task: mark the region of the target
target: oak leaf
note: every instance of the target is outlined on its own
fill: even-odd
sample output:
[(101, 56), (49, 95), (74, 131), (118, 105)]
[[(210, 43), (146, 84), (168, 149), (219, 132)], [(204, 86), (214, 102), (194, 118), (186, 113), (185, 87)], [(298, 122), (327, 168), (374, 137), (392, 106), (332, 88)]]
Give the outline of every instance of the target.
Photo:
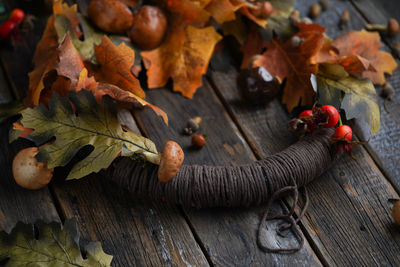
[(0, 232), (0, 261), (7, 266), (100, 266), (111, 266), (112, 256), (104, 253), (99, 242), (90, 242), (84, 248), (86, 255), (85, 260), (82, 256), (81, 249), (79, 242), (80, 236), (76, 220), (74, 219), (65, 220), (64, 226), (57, 222), (45, 223), (41, 221), (37, 221), (35, 225), (18, 222), (9, 234), (5, 232)]
[(122, 128), (117, 119), (117, 108), (110, 97), (104, 96), (100, 104), (98, 104), (92, 93), (83, 89), (79, 93), (69, 92), (69, 98), (63, 98), (55, 93), (49, 102), (49, 109), (41, 104), (33, 109), (28, 108), (22, 111), (22, 118), (20, 122), (24, 128), (30, 128), (35, 129), (27, 138), (39, 145), (55, 138), (53, 143), (40, 147), (37, 157), (38, 161), (47, 161), (49, 168), (66, 165), (82, 147), (89, 145), (93, 146), (93, 151), (81, 161), (75, 164), (66, 179), (78, 179), (108, 167), (115, 158), (123, 151), (128, 151), (121, 156), (129, 156), (135, 153), (143, 156), (147, 161), (158, 164), (160, 157), (153, 142), (129, 130)]
[(313, 58), (321, 48), (325, 29), (317, 24), (310, 24), (298, 23), (299, 32), (295, 36), (304, 39), (298, 47), (294, 47), (291, 43), (291, 40), (283, 41), (278, 38), (272, 39), (267, 45), (267, 50), (254, 62), (255, 66), (262, 66), (267, 69), (270, 73), (282, 80), (286, 79), (285, 87), (282, 98), (282, 103), (286, 104), (289, 111), (298, 105), (312, 105), (313, 101), (314, 91), (310, 79), (311, 74), (316, 74), (318, 70), (318, 66), (312, 62)]

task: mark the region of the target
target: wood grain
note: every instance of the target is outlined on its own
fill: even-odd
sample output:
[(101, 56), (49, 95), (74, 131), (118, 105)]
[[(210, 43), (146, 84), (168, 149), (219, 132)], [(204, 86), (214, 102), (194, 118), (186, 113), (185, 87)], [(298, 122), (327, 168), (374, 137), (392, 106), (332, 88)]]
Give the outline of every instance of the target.
[[(138, 115), (148, 136), (156, 143), (157, 147), (162, 147), (167, 140), (174, 140), (181, 145), (185, 153), (185, 164), (203, 164), (218, 165), (229, 164), (233, 165), (247, 163), (255, 159), (237, 128), (229, 118), (226, 112), (207, 82), (205, 82), (203, 87), (199, 88), (193, 99), (187, 99), (166, 89), (160, 89), (148, 91), (147, 96), (150, 102), (165, 110), (169, 114), (170, 122), (168, 127), (150, 110), (141, 111)], [(300, 252), (292, 255), (284, 255), (263, 253), (257, 246), (256, 239), (257, 228), (264, 211), (265, 206), (237, 209), (229, 209), (225, 208), (196, 210), (192, 209), (184, 210), (187, 218), (193, 230), (198, 237), (200, 242), (210, 258), (212, 263), (218, 266), (255, 266), (276, 265), (289, 266), (296, 262), (300, 265), (314, 266), (321, 264), (307, 243)], [(191, 147), (191, 137), (182, 135), (182, 131), (186, 125), (188, 118), (199, 115), (204, 120), (198, 133), (207, 134), (207, 144), (200, 150), (196, 150)], [(265, 236), (271, 244), (281, 247), (288, 246), (294, 246), (292, 234), (289, 238), (278, 238), (274, 231), (278, 226), (278, 222), (274, 222), (268, 225), (269, 230)], [(274, 209), (280, 209), (277, 204)]]
[[(368, 154), (361, 148), (356, 148), (357, 161), (344, 157), (334, 165), (331, 169), (308, 186), (310, 193), (310, 205), (306, 217), (301, 221), (307, 236), (323, 262), (329, 265), (346, 265), (353, 262), (364, 265), (379, 264), (392, 264), (399, 260), (399, 253), (392, 254), (388, 249), (387, 244), (398, 252), (400, 248), (400, 239), (394, 228), (390, 214), (390, 206), (386, 200), (398, 196), (388, 182), (374, 165)], [(295, 139), (291, 138), (279, 138), (280, 134), (288, 135), (286, 122), (290, 119), (276, 100), (265, 106), (230, 105), (242, 101), (234, 80), (238, 72), (232, 67), (224, 72), (213, 72), (211, 77), (216, 89), (223, 98), (230, 112), (240, 124), (245, 133), (261, 153), (261, 156), (266, 156), (279, 151), (290, 144)], [(375, 252), (372, 254), (363, 249), (366, 245)], [(349, 188), (356, 193), (350, 198), (347, 192)], [(359, 230), (362, 222), (363, 228), (369, 230)]]
[[(400, 71), (396, 70), (392, 76), (387, 78), (387, 80), (393, 87), (396, 90), (392, 101), (387, 101), (388, 110), (383, 109), (385, 99), (379, 98), (379, 102), (381, 107), (381, 130), (370, 140), (366, 146), (368, 150), (383, 171), (393, 184), (398, 192), (400, 191), (400, 163), (399, 165), (400, 153), (399, 151), (400, 147), (399, 139), (400, 133), (400, 108), (398, 103), (400, 103)], [(385, 23), (389, 17), (394, 17), (400, 20), (399, 2), (386, 1), (386, 5), (378, 1), (358, 0), (353, 3), (374, 23)], [(398, 35), (397, 37), (393, 38), (384, 37), (387, 44), (392, 45), (400, 40)], [(365, 139), (365, 134), (360, 131), (360, 135)], [(380, 92), (381, 88), (379, 88), (378, 93)]]

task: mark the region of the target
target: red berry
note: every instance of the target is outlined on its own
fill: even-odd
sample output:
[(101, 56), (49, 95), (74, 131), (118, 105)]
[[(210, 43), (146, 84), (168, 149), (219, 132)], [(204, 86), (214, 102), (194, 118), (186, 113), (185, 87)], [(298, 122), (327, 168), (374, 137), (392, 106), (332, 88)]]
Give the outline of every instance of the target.
[(23, 10), (17, 8), (13, 10), (10, 15), (9, 20), (15, 22), (17, 24), (21, 23), (24, 19), (25, 18), (25, 14)]
[(336, 129), (334, 134), (334, 138), (338, 138), (345, 139), (349, 141), (353, 140), (352, 139), (352, 131), (351, 127), (350, 127), (346, 125), (341, 125)]
[(313, 115), (313, 114), (312, 110), (306, 110), (302, 112), (301, 112), (299, 116), (298, 117), (299, 119), (307, 117), (312, 117)]
[(205, 137), (204, 136), (200, 134), (197, 134), (192, 137), (192, 145), (196, 148), (202, 148), (206, 143)]
[(9, 38), (16, 25), (16, 23), (12, 21), (5, 21), (0, 27), (0, 39), (4, 40), (5, 39)]
[(325, 105), (320, 108), (323, 113), (327, 114), (327, 122), (324, 126), (324, 128), (329, 128), (333, 127), (338, 123), (339, 119), (339, 114), (336, 108), (330, 105)]

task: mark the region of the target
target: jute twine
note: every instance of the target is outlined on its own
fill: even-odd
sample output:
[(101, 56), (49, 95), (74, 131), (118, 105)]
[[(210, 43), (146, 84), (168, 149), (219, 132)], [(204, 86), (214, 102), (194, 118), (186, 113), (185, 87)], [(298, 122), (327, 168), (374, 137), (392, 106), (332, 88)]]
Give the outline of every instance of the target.
[[(332, 149), (328, 139), (332, 134), (332, 130), (324, 129), (305, 137), (281, 152), (250, 164), (235, 166), (221, 166), (183, 165), (177, 175), (167, 183), (159, 182), (157, 176), (157, 166), (151, 165), (146, 167), (127, 158), (121, 158), (113, 163), (113, 168), (108, 169), (106, 176), (121, 186), (128, 189), (132, 194), (139, 196), (146, 196), (156, 200), (164, 199), (168, 202), (194, 208), (252, 206), (267, 203), (266, 210), (261, 220), (258, 231), (258, 244), (261, 249), (268, 252), (290, 253), (298, 251), (302, 247), (304, 240), (297, 227), (298, 221), (303, 217), (308, 205), (308, 197), (304, 186), (320, 175), (331, 166), (333, 159)], [(262, 242), (262, 231), (268, 220), (280, 219), (285, 221), (278, 230), (278, 234), (290, 229), (294, 232), (298, 242), (298, 246), (291, 248), (272, 248)], [(270, 210), (273, 202), (287, 195), (293, 195), (293, 202), (289, 209), (284, 207), (282, 214), (271, 214)], [(304, 188), (305, 203), (296, 220), (293, 216), (295, 207), (299, 197), (299, 188)]]

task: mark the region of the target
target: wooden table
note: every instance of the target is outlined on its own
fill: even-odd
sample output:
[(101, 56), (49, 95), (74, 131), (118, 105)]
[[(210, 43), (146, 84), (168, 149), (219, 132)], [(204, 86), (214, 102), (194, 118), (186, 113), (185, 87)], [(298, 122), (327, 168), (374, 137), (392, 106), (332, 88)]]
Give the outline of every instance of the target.
[[(365, 146), (357, 147), (354, 152), (357, 160), (344, 156), (332, 168), (308, 186), (311, 203), (305, 216), (300, 223), (300, 229), (306, 240), (304, 247), (298, 253), (288, 255), (263, 253), (256, 245), (256, 230), (265, 206), (237, 209), (224, 208), (196, 210), (183, 208), (161, 202), (153, 202), (132, 197), (125, 191), (97, 175), (77, 181), (62, 183), (54, 182), (40, 191), (27, 191), (17, 186), (12, 178), (10, 164), (15, 153), (28, 143), (19, 142), (8, 145), (8, 124), (1, 125), (0, 229), (9, 230), (17, 221), (32, 222), (38, 219), (62, 221), (76, 217), (84, 243), (88, 240), (101, 241), (106, 252), (114, 255), (113, 266), (151, 265), (156, 266), (201, 266), (212, 265), (235, 266), (293, 266), (344, 265), (383, 266), (400, 265), (400, 228), (395, 225), (391, 217), (391, 206), (387, 199), (399, 198), (400, 182), (400, 73), (398, 69), (388, 80), (398, 92), (393, 101), (388, 103), (390, 114), (381, 108), (381, 130)], [(137, 124), (141, 132), (153, 140), (160, 149), (168, 139), (178, 140), (185, 152), (185, 163), (226, 164), (243, 164), (279, 151), (296, 141), (294, 136), (287, 131), (288, 114), (279, 102), (275, 101), (265, 106), (247, 106), (240, 101), (235, 81), (237, 70), (233, 65), (223, 72), (210, 70), (204, 78), (204, 84), (190, 101), (166, 89), (147, 91), (149, 101), (164, 109), (170, 117), (170, 126), (166, 127), (150, 110), (135, 113)], [(34, 31), (23, 35), (23, 40), (14, 48), (3, 47), (0, 52), (1, 65), (0, 78), (2, 101), (17, 97), (21, 98), (28, 87), (27, 73), (32, 69), (31, 61), (35, 45), (40, 38), (46, 22), (46, 10), (35, 1), (21, 0), (14, 1), (10, 0), (5, 3), (7, 10), (17, 7), (21, 7), (37, 16)], [(357, 0), (349, 1), (331, 0), (332, 8), (322, 14), (316, 22), (327, 28), (327, 34), (333, 38), (351, 29), (360, 30), (366, 22), (386, 23), (387, 18), (394, 17), (400, 20), (400, 3), (395, 0)], [(189, 149), (190, 137), (178, 134), (184, 127), (188, 118), (197, 115), (202, 116), (204, 123), (201, 130), (208, 135), (207, 144), (202, 150), (196, 151)], [(350, 25), (344, 30), (339, 30), (337, 26), (339, 16), (343, 10), (349, 10), (351, 14)], [(317, 1), (297, 0), (295, 6), (305, 16), (309, 5)], [(271, 236), (268, 241), (278, 246), (286, 246), (293, 239)], [(385, 50), (390, 50), (389, 46), (397, 40), (385, 38)], [(88, 1), (79, 1), (81, 11), (85, 13)], [(366, 137), (360, 129), (356, 133), (362, 139)], [(282, 208), (277, 204), (274, 209)]]

